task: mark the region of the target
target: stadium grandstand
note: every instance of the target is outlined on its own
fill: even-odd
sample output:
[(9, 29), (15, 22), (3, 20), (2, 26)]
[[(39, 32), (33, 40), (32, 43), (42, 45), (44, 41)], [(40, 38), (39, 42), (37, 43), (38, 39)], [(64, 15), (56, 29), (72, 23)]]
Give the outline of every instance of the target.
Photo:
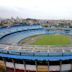
[(13, 26), (5, 27), (0, 28), (0, 60), (4, 61), (5, 69), (6, 72), (72, 72), (72, 47), (70, 46), (58, 46), (42, 45), (19, 45), (19, 42), (22, 41), (22, 40), (32, 36), (39, 35), (50, 34), (48, 35), (55, 34), (60, 34), (72, 36), (72, 29), (70, 28), (45, 28), (40, 25), (30, 25), (26, 26), (22, 25), (17, 25)]

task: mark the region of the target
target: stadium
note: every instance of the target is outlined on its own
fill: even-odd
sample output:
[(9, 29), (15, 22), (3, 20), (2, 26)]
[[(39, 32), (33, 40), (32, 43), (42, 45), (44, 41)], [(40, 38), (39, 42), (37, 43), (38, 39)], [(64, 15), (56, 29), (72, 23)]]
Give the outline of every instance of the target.
[[(28, 26), (22, 25), (14, 25), (12, 26), (4, 27), (0, 27), (0, 60), (4, 61), (5, 67), (6, 72), (72, 72), (72, 48), (71, 43), (72, 29), (70, 28), (45, 28), (40, 25), (26, 25)], [(50, 37), (50, 39), (47, 43), (47, 37)], [(57, 39), (58, 36), (58, 39), (60, 38), (60, 40), (56, 40), (54, 39)], [(55, 42), (51, 42), (51, 40), (53, 41)], [(42, 40), (43, 38), (43, 42)], [(41, 37), (42, 36), (44, 37)]]

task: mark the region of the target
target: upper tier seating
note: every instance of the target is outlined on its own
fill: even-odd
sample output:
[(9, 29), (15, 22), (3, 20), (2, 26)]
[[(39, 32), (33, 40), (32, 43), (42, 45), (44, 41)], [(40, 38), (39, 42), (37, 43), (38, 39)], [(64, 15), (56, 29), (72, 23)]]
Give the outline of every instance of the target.
[(15, 33), (9, 35), (4, 37), (5, 38), (0, 39), (0, 43), (7, 44), (16, 44), (21, 40), (30, 36), (41, 34), (45, 34), (47, 32), (43, 29), (36, 29), (38, 30), (33, 30), (23, 31)]
[(10, 27), (0, 28), (0, 38), (8, 34), (14, 33), (15, 32), (24, 30), (35, 29), (41, 28), (43, 27), (39, 25), (35, 25), (27, 26), (20, 25), (18, 26), (14, 26)]

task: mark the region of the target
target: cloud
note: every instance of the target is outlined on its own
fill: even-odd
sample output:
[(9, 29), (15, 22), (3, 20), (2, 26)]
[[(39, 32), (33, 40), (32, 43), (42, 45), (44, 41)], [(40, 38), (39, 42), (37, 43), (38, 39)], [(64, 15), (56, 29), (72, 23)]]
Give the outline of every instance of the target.
[(37, 18), (52, 19), (72, 19), (72, 8), (71, 10), (72, 6), (72, 3), (71, 5), (72, 1), (72, 0), (0, 0), (0, 16), (5, 17), (12, 17), (10, 16), (17, 17), (15, 16), (23, 17), (28, 18), (26, 17)]

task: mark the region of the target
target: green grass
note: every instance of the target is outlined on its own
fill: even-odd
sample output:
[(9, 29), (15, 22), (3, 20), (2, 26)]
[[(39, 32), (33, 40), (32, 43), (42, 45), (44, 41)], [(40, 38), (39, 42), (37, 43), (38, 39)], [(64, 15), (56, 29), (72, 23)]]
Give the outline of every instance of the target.
[(60, 46), (69, 45), (71, 42), (70, 37), (63, 35), (57, 34), (53, 34), (51, 35), (43, 35), (33, 36), (23, 40), (19, 43), (20, 45), (24, 44), (33, 45), (53, 45)]
[(64, 35), (41, 35), (40, 37), (36, 39), (33, 43), (30, 44), (33, 45), (55, 45), (59, 46), (60, 44), (60, 46), (69, 44), (70, 42), (70, 38)]

